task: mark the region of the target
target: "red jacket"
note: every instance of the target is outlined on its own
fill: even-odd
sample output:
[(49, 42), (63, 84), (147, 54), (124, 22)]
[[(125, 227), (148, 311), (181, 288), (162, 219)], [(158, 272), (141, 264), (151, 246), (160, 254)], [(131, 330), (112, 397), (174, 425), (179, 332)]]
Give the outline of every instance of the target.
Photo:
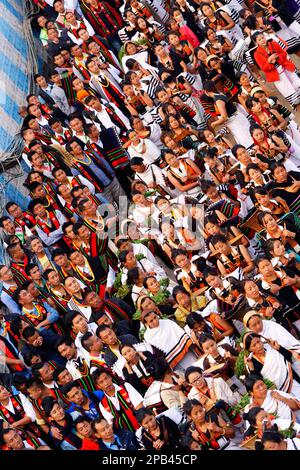
[(295, 64), (291, 60), (287, 58), (287, 52), (275, 41), (270, 41), (267, 45), (268, 51), (261, 47), (257, 47), (256, 51), (254, 53), (254, 58), (260, 69), (265, 73), (267, 82), (274, 82), (279, 80), (279, 74), (274, 64), (268, 62), (269, 55), (277, 52), (278, 56), (277, 63), (287, 70), (291, 72), (295, 72)]

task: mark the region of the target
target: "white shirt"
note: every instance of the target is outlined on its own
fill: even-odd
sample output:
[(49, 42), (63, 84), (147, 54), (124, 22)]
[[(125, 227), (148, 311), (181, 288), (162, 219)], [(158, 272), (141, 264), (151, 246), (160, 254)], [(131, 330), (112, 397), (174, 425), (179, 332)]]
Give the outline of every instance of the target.
[(83, 349), (81, 349), (77, 354), (77, 355), (76, 359), (72, 359), (67, 361), (66, 366), (67, 370), (69, 371), (75, 381), (76, 380), (82, 378), (82, 376), (77, 366), (76, 367), (76, 362), (78, 359), (85, 360), (85, 361), (89, 367), (90, 360), (89, 355), (87, 351)]
[(145, 171), (140, 173), (136, 172), (135, 177), (135, 179), (141, 181), (146, 184), (148, 185), (153, 184), (153, 183), (162, 187), (163, 189), (165, 186), (165, 182), (162, 170), (156, 165), (154, 164), (149, 164), (148, 166), (147, 164)]
[[(21, 393), (20, 394), (19, 392), (18, 397), (20, 399), (26, 415), (30, 418), (32, 422), (36, 422), (36, 415), (33, 407), (29, 400)], [(9, 401), (8, 405), (4, 405), (2, 402), (2, 404), (9, 412), (14, 413), (15, 413), (15, 409), (12, 403), (11, 399), (9, 399)]]
[[(127, 392), (130, 400), (134, 408), (135, 408), (140, 404), (143, 402), (143, 398), (141, 394), (133, 387), (128, 383), (125, 383), (124, 385)], [(115, 395), (112, 397), (105, 394), (109, 400), (110, 400), (117, 411), (120, 410), (120, 404), (118, 399), (116, 395), (117, 391), (121, 390), (121, 387), (115, 385)], [(109, 412), (106, 411), (104, 407), (100, 404), (99, 407), (104, 419), (111, 423), (113, 422), (113, 415)]]
[[(150, 140), (146, 138), (147, 139), (140, 139), (140, 141), (138, 145), (134, 145), (132, 144), (128, 147), (128, 151), (130, 158), (136, 157), (137, 156), (141, 158), (143, 158), (144, 162), (148, 164), (154, 163), (160, 156), (160, 149)], [(145, 151), (143, 152), (144, 147)]]

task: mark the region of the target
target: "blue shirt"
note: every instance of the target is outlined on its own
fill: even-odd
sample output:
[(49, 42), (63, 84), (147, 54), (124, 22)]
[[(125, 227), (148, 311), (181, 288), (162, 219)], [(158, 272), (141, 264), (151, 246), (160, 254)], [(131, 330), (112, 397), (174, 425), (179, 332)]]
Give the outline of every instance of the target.
[(92, 400), (94, 395), (95, 399), (96, 398), (95, 402), (102, 400), (104, 396), (104, 392), (100, 391), (95, 391), (92, 393), (87, 392), (86, 390), (82, 390), (82, 393), (89, 398), (90, 402), (89, 405), (89, 409), (87, 410), (76, 404), (72, 402), (70, 408), (66, 411), (70, 414), (74, 413), (79, 411), (83, 413), (84, 415), (93, 420), (98, 417), (100, 416), (100, 414), (95, 404)]

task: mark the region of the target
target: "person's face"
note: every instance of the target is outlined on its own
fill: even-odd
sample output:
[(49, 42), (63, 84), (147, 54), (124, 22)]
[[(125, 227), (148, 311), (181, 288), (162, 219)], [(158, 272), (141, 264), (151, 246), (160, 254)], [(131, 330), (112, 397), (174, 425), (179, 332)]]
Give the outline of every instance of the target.
[(252, 281), (247, 281), (244, 287), (246, 296), (250, 298), (257, 298), (259, 295), (259, 289), (256, 283)]
[(40, 355), (36, 355), (32, 356), (30, 361), (31, 365), (40, 363), (41, 361), (42, 363), (42, 357), (41, 359)]
[[(81, 120), (77, 118), (75, 118), (71, 120), (70, 123), (71, 128), (76, 132), (82, 132), (83, 130), (83, 125)], [(72, 146), (77, 142), (75, 142), (71, 144)], [(81, 148), (79, 145), (80, 148), (81, 150)], [(76, 144), (78, 145), (80, 144)]]
[(89, 238), (90, 234), (89, 230), (86, 226), (82, 226), (78, 231), (78, 234), (80, 238), (85, 239)]
[(37, 299), (39, 297), (40, 293), (36, 286), (34, 282), (31, 282), (28, 287), (27, 289), (28, 293), (32, 295), (33, 299)]
[(286, 181), (287, 177), (287, 172), (285, 168), (281, 166), (281, 167), (276, 168), (274, 171), (274, 177), (276, 181), (276, 182), (281, 183)]
[(3, 227), (3, 229), (9, 234), (14, 234), (15, 232), (15, 227), (13, 222), (9, 219), (2, 221)]
[(160, 199), (157, 204), (158, 209), (162, 212), (164, 213), (168, 213), (170, 210), (170, 204), (168, 200), (166, 199)]
[(114, 331), (110, 328), (106, 328), (106, 329), (100, 332), (99, 336), (103, 343), (109, 346), (114, 345), (118, 342), (117, 336), (116, 335)]
[(55, 65), (59, 66), (57, 67), (61, 67), (65, 64), (65, 60), (62, 54), (57, 54), (59, 55), (55, 56), (54, 61)]
[(250, 352), (252, 352), (255, 354), (260, 354), (264, 352), (264, 347), (262, 341), (258, 338), (254, 337), (252, 340), (249, 348)]
[(8, 213), (14, 218), (21, 218), (23, 215), (21, 208), (16, 204), (14, 204), (9, 208)]
[(136, 266), (137, 264), (136, 258), (135, 257), (132, 251), (131, 251), (127, 254), (125, 263), (124, 263), (128, 270)]
[(265, 138), (264, 133), (262, 129), (255, 129), (253, 132), (253, 138), (258, 142), (262, 142), (264, 139)]
[(249, 154), (245, 148), (239, 148), (236, 154), (238, 160), (245, 165), (248, 165), (250, 162), (251, 164), (251, 158)]
[(211, 68), (211, 69), (216, 70), (218, 70), (220, 68), (221, 64), (221, 60), (217, 59), (212, 59), (209, 64)]
[(148, 431), (149, 432), (150, 432), (156, 428), (157, 423), (155, 418), (156, 417), (152, 415), (149, 415), (145, 416), (141, 423), (142, 427)]
[(259, 315), (254, 315), (256, 316), (251, 317), (249, 321), (248, 322), (248, 328), (252, 331), (258, 334), (262, 332), (263, 326), (262, 320), (261, 319)]
[(81, 422), (76, 425), (76, 429), (79, 434), (85, 438), (88, 438), (92, 436), (93, 435), (93, 431), (91, 425), (91, 423), (87, 421), (82, 421), (84, 422)]
[(38, 253), (42, 253), (44, 250), (43, 244), (42, 243), (40, 239), (36, 238), (34, 239), (33, 239), (30, 246), (31, 246), (31, 251), (36, 254)]
[(114, 392), (114, 385), (112, 379), (112, 378), (109, 374), (105, 373), (102, 373), (96, 380), (96, 382), (97, 388), (109, 394)]
[(89, 132), (89, 136), (91, 139), (98, 140), (100, 133), (97, 127), (93, 124), (90, 129)]
[(63, 2), (56, 2), (54, 6), (54, 10), (58, 13), (63, 13), (64, 11), (64, 6)]
[(122, 348), (122, 355), (125, 359), (128, 362), (132, 361), (137, 355), (137, 353), (135, 349), (131, 346), (126, 346)]
[(226, 243), (219, 241), (215, 244), (215, 248), (217, 252), (218, 251), (222, 254), (226, 254), (228, 250), (228, 245)]
[(54, 421), (62, 421), (65, 417), (65, 412), (61, 406), (57, 403), (55, 403), (51, 411), (50, 416)]
[(207, 17), (212, 15), (213, 13), (213, 11), (211, 7), (209, 6), (205, 6), (207, 5), (203, 6), (202, 11), (203, 15)]
[(134, 128), (136, 132), (138, 132), (144, 129), (144, 125), (142, 120), (139, 118), (134, 118), (133, 123), (133, 128)]
[(258, 268), (263, 277), (266, 277), (270, 276), (274, 273), (274, 269), (270, 261), (268, 260), (262, 260), (259, 264)]
[(218, 354), (217, 345), (215, 341), (210, 339), (209, 339), (204, 343), (202, 343), (202, 345), (204, 353), (211, 355), (215, 355)]
[(60, 169), (58, 170), (57, 170), (55, 174), (55, 178), (59, 183), (64, 181), (67, 175), (66, 174), (64, 170)]
[(88, 32), (86, 31), (88, 30), (81, 29), (78, 34), (80, 39), (82, 39), (82, 41), (87, 41), (89, 38), (90, 37)]
[(4, 386), (0, 385), (0, 402), (7, 400), (9, 398), (10, 394), (6, 388)]
[(263, 410), (262, 410), (257, 414), (256, 419), (256, 425), (258, 429), (263, 429), (264, 424), (268, 427), (269, 420), (269, 416), (267, 412)]
[(29, 396), (32, 400), (36, 400), (40, 399), (42, 394), (42, 390), (34, 385), (30, 387), (27, 390), (29, 394)]
[(24, 448), (24, 444), (22, 438), (15, 430), (10, 430), (4, 437), (4, 441), (7, 446), (10, 450), (19, 450)]
[(260, 205), (264, 206), (270, 202), (270, 196), (267, 194), (263, 195), (257, 194), (255, 196), (257, 200), (257, 201)]
[[(45, 197), (46, 193), (44, 187), (41, 185), (40, 185), (36, 187), (37, 188), (33, 191), (33, 195), (35, 199), (39, 199), (39, 198), (43, 199)], [(34, 208), (34, 212), (38, 211), (39, 212), (35, 215), (41, 216), (45, 215), (45, 206), (44, 208), (43, 204), (41, 208), (40, 205), (38, 205)]]
[(71, 225), (65, 228), (64, 232), (66, 236), (67, 237), (71, 239), (74, 239), (75, 237), (75, 235), (73, 231), (73, 226)]
[(0, 270), (0, 280), (4, 282), (9, 282), (13, 280), (13, 273), (10, 268), (6, 267), (8, 266), (3, 266)]
[(56, 40), (58, 37), (58, 33), (56, 29), (51, 29), (53, 28), (47, 30), (48, 37), (48, 40), (51, 41)]
[(273, 251), (274, 255), (279, 257), (284, 255), (285, 253), (285, 247), (281, 241), (279, 240), (275, 240), (273, 244)]
[(169, 119), (169, 124), (172, 129), (178, 129), (180, 127), (180, 123), (178, 121), (175, 117), (171, 116)]
[(207, 37), (209, 41), (213, 41), (216, 40), (217, 37), (215, 32), (213, 31), (215, 30), (209, 29), (208, 29), (207, 33)]
[(80, 46), (78, 45), (76, 45), (71, 48), (71, 54), (75, 57), (81, 57), (82, 55), (82, 50)]
[(77, 333), (79, 332), (83, 334), (87, 332), (88, 330), (88, 324), (84, 317), (83, 316), (79, 314), (73, 319), (72, 324), (72, 328), (75, 333)]
[(178, 160), (176, 156), (170, 153), (166, 153), (165, 156), (165, 160), (168, 165), (172, 167), (176, 166), (178, 164)]
[(258, 169), (250, 169), (249, 171), (249, 175), (250, 179), (252, 179), (254, 181), (260, 181), (262, 177), (262, 174), (260, 170)]
[(157, 93), (157, 98), (159, 102), (163, 103), (167, 103), (169, 101), (170, 97), (168, 93), (164, 90), (162, 90)]
[(67, 255), (65, 254), (59, 254), (55, 256), (54, 260), (56, 264), (60, 267), (63, 267), (67, 265), (68, 261)]
[(266, 40), (265, 36), (263, 34), (259, 34), (256, 39), (255, 41), (257, 45), (257, 46), (261, 47), (265, 47), (267, 43)]
[(204, 388), (206, 384), (205, 380), (202, 375), (198, 372), (191, 372), (193, 373), (189, 374), (188, 379), (189, 384), (199, 389), (200, 390)]
[(191, 411), (191, 418), (194, 423), (200, 423), (204, 422), (205, 418), (205, 411), (203, 407), (199, 404), (194, 406)]
[(30, 181), (31, 183), (36, 182), (40, 183), (41, 185), (43, 181), (43, 180), (41, 175), (37, 172), (35, 172), (30, 175)]
[(193, 327), (194, 328), (192, 328), (195, 334), (199, 334), (205, 330), (205, 326), (206, 326), (204, 321), (202, 322), (196, 322)]
[(217, 225), (211, 222), (208, 222), (205, 226), (205, 228), (206, 232), (210, 235), (215, 235), (219, 233), (220, 233), (220, 227)]
[(137, 49), (136, 45), (132, 43), (128, 43), (126, 47), (126, 54), (129, 55), (133, 55), (137, 53)]
[(264, 444), (264, 450), (269, 451), (280, 451), (281, 449), (280, 443), (278, 443), (270, 441), (265, 441)]
[[(76, 142), (72, 142), (70, 147), (71, 147), (72, 152), (75, 156), (77, 155), (81, 155), (82, 153), (82, 149), (80, 145), (80, 144), (75, 141)], [(75, 132), (80, 132), (80, 130), (76, 131), (74, 128)]]
[(190, 306), (190, 299), (189, 295), (183, 292), (178, 292), (176, 296), (176, 302), (181, 306), (187, 308)]
[(153, 329), (158, 327), (159, 325), (159, 318), (156, 313), (153, 312), (148, 315), (147, 316), (145, 319), (145, 323), (148, 328)]
[(101, 308), (103, 303), (102, 300), (96, 292), (90, 292), (85, 298), (86, 302), (91, 308), (96, 310), (97, 309)]
[(80, 387), (73, 387), (67, 394), (67, 399), (79, 406), (83, 404), (84, 400), (84, 396)]
[(40, 16), (37, 20), (38, 25), (42, 28), (45, 28), (45, 26), (47, 22), (47, 18), (44, 16)]
[(112, 427), (107, 421), (103, 420), (98, 423), (95, 425), (96, 433), (97, 437), (104, 440), (104, 441), (109, 440), (113, 438), (113, 429)]
[(46, 88), (47, 87), (47, 83), (45, 77), (41, 76), (42, 77), (38, 77), (36, 80), (37, 85), (43, 88)]
[(72, 295), (80, 292), (81, 290), (81, 288), (79, 282), (74, 278), (68, 278), (65, 282), (65, 287), (68, 293), (69, 293)]
[(43, 165), (44, 161), (43, 157), (36, 153), (32, 155), (31, 161), (33, 166), (35, 167), (39, 167)]
[(271, 214), (267, 214), (264, 216), (263, 223), (264, 225), (267, 230), (275, 230), (278, 224), (277, 223), (273, 216)]
[(76, 21), (76, 16), (73, 14), (75, 13), (69, 12), (65, 15), (65, 17), (68, 23), (75, 24), (77, 20)]
[(79, 91), (84, 89), (84, 83), (79, 79), (74, 79), (72, 83), (72, 85), (75, 91)]
[(263, 380), (257, 380), (254, 385), (253, 387), (252, 394), (254, 398), (263, 399), (266, 397), (267, 389), (267, 387)]
[(89, 344), (88, 344), (91, 354), (94, 355), (100, 354), (103, 349), (103, 345), (102, 341), (98, 336), (94, 335), (89, 339)]
[(42, 277), (42, 275), (37, 266), (36, 266), (30, 270), (30, 276), (33, 281), (39, 281)]
[(24, 289), (23, 291), (22, 289), (19, 295), (19, 302), (23, 305), (28, 304), (26, 303), (31, 303), (33, 301), (33, 297), (32, 296), (28, 291)]
[(77, 266), (84, 266), (85, 264), (85, 258), (81, 252), (77, 251), (76, 251), (70, 255), (70, 261)]
[(142, 29), (147, 29), (147, 25), (144, 19), (142, 18), (138, 18), (137, 21), (138, 28), (139, 26)]
[(97, 74), (101, 71), (100, 70), (98, 66), (96, 61), (94, 60), (92, 60), (88, 65), (88, 67), (87, 67), (89, 71), (95, 74)]
[(145, 298), (141, 304), (141, 307), (142, 311), (150, 309), (155, 309), (156, 307), (155, 303), (152, 299), (148, 298)]
[(147, 280), (147, 287), (150, 293), (152, 293), (156, 292), (160, 290), (160, 285), (156, 278), (152, 277)]
[(261, 112), (262, 108), (261, 103), (258, 101), (253, 101), (252, 104), (251, 110), (253, 113), (257, 113)]
[(112, 322), (110, 318), (109, 319), (107, 315), (103, 315), (103, 316), (96, 321), (96, 322), (98, 326), (103, 325), (108, 326), (108, 328), (112, 328), (113, 323)]
[(177, 10), (177, 11), (174, 12), (173, 16), (177, 23), (182, 23), (184, 20), (183, 16), (181, 12)]
[(32, 336), (27, 340), (28, 344), (29, 344), (35, 347), (39, 347), (42, 346), (43, 342), (43, 337), (36, 331), (35, 331), (33, 336)]
[(89, 43), (88, 46), (88, 51), (91, 53), (89, 54), (98, 55), (100, 51), (100, 47), (97, 43), (93, 41), (94, 42)]
[(184, 254), (180, 254), (176, 256), (175, 260), (174, 260), (177, 266), (181, 268), (184, 268), (189, 266), (189, 261), (188, 257)]
[(42, 381), (46, 382), (48, 381), (52, 381), (53, 379), (53, 374), (54, 370), (52, 369), (48, 363), (45, 363), (44, 365), (39, 371)]
[(211, 287), (215, 288), (219, 286), (220, 282), (220, 278), (218, 276), (212, 275), (211, 274), (206, 277), (206, 281), (210, 287)]
[(218, 195), (218, 191), (216, 186), (210, 186), (212, 187), (208, 188), (207, 193), (207, 197), (210, 199), (215, 199)]
[(85, 204), (84, 202), (84, 210), (85, 214), (90, 215), (94, 215), (97, 211), (97, 206), (93, 201), (89, 199)]
[(248, 75), (245, 73), (243, 73), (240, 78), (240, 82), (241, 86), (247, 86), (251, 83), (250, 82)]
[(67, 360), (71, 360), (76, 354), (76, 349), (74, 344), (70, 346), (66, 345), (68, 344), (62, 343), (58, 348), (58, 350), (59, 354)]
[(58, 375), (57, 382), (60, 386), (61, 386), (65, 385), (73, 381), (73, 378), (69, 371), (66, 369), (65, 369)]
[(69, 187), (67, 185), (63, 184), (59, 187), (59, 193), (64, 199), (68, 199), (71, 195), (71, 191)]
[(162, 232), (163, 235), (169, 238), (174, 238), (175, 232), (174, 227), (167, 222), (165, 223), (163, 223), (161, 228)]

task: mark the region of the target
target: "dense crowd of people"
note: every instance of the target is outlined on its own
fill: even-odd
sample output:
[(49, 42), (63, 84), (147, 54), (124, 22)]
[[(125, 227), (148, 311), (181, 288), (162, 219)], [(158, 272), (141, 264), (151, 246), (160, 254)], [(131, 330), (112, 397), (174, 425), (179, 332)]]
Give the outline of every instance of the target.
[(45, 58), (40, 73), (34, 76), (37, 91), (20, 110), (23, 142), (22, 165), (26, 174), (23, 208), (11, 199), (6, 205), (0, 223), (7, 261), (0, 266), (0, 450), (173, 450), (300, 450), (300, 133), (295, 115), (300, 109), (300, 73), (294, 60), (300, 53), (300, 7), (296, 0), (36, 0), (37, 11), (31, 24)]

